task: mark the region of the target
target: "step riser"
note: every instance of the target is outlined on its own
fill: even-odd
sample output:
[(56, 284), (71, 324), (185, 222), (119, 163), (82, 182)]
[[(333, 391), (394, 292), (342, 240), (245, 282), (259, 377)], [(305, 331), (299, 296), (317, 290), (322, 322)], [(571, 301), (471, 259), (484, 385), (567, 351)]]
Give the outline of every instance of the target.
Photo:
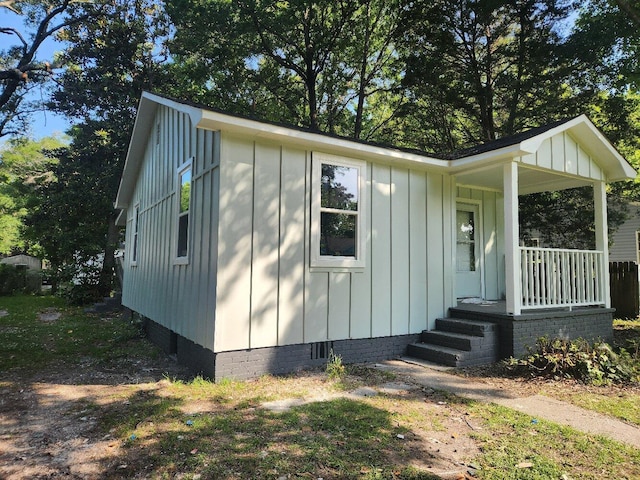
[(496, 331), (497, 327), (496, 325), (487, 323), (483, 324), (461, 321), (462, 319), (436, 319), (436, 330), (448, 332), (465, 334), (482, 337)]
[(426, 344), (412, 344), (407, 347), (407, 355), (440, 364), (454, 367), (458, 366), (460, 359), (460, 355), (454, 355), (429, 348)]
[(444, 346), (465, 351), (472, 351), (481, 350), (492, 347), (496, 342), (495, 334), (483, 337), (460, 338), (448, 335), (449, 332), (431, 331), (425, 332), (421, 335), (421, 341), (425, 343)]
[(425, 344), (412, 344), (408, 346), (407, 353), (409, 356), (452, 367), (466, 367), (482, 365), (496, 362), (498, 358), (495, 352), (486, 351), (478, 352), (465, 352), (461, 351), (458, 353), (445, 352), (438, 350), (437, 346), (432, 346)]

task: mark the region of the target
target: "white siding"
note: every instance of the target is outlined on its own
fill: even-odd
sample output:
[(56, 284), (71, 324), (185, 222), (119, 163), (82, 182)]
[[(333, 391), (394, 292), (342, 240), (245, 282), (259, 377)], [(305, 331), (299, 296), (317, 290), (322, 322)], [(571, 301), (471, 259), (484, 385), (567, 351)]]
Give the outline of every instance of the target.
[(618, 261), (623, 262), (630, 261), (637, 262), (637, 253), (636, 232), (640, 231), (640, 206), (635, 204), (630, 206), (629, 211), (629, 217), (619, 228), (615, 233), (613, 237), (613, 243), (609, 250), (609, 261)]
[(312, 153), (258, 140), (236, 137), (223, 133), (220, 173), (220, 211), (215, 351), (221, 351), (310, 342), (416, 333), (433, 326), (436, 316), (443, 316), (450, 305), (451, 288), (444, 285), (451, 258), (451, 241), (446, 232), (451, 229), (450, 177), (388, 165), (368, 164), (365, 240), (367, 244), (366, 268), (356, 271), (309, 267), (309, 245)]
[[(215, 304), (218, 200), (218, 135), (214, 132), (197, 131), (191, 126), (189, 117), (162, 106), (158, 111), (153, 125), (131, 204), (139, 204), (139, 237), (137, 266), (131, 266), (131, 250), (126, 251), (123, 296), (124, 305), (187, 338), (213, 349)], [(185, 265), (174, 265), (176, 225), (176, 168), (193, 156), (192, 177), (192, 200), (189, 222), (189, 263)], [(129, 208), (127, 223), (127, 244), (131, 245), (132, 225), (134, 209)]]
[(531, 154), (521, 157), (522, 163), (546, 169), (551, 169), (555, 171), (573, 175), (577, 175), (596, 180), (600, 180), (604, 178), (604, 174), (593, 158), (588, 155), (568, 133), (564, 132), (545, 140), (540, 146), (538, 150), (535, 154)]

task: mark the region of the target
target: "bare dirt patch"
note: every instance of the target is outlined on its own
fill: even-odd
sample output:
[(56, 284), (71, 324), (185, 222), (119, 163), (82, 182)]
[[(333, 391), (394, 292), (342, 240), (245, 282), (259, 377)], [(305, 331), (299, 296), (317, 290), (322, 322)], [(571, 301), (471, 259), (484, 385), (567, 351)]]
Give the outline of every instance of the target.
[(105, 407), (124, 402), (135, 392), (162, 390), (162, 381), (166, 372), (175, 377), (189, 375), (186, 371), (165, 358), (160, 361), (136, 361), (129, 364), (123, 362), (117, 370), (112, 366), (105, 368), (89, 363), (71, 368), (61, 366), (25, 376), (19, 372), (0, 373), (0, 479), (17, 479), (74, 478), (80, 479), (108, 478), (118, 471), (123, 453), (123, 442), (96, 428)]
[[(87, 479), (110, 478), (148, 478), (162, 473), (155, 469), (151, 443), (146, 448), (143, 441), (133, 447), (134, 441), (103, 428), (105, 417), (130, 408), (130, 403), (141, 398), (169, 399), (177, 395), (166, 377), (188, 379), (190, 374), (165, 356), (160, 359), (139, 360), (106, 366), (89, 362), (73, 369), (62, 366), (27, 375), (16, 372), (0, 374), (0, 477), (9, 480), (67, 478)], [(333, 384), (321, 373), (309, 373), (292, 380), (274, 380), (274, 393), (283, 387), (300, 389), (295, 398), (304, 401), (328, 401), (342, 395), (370, 403), (373, 407), (386, 409), (399, 424), (408, 425), (408, 433), (397, 438), (404, 453), (386, 452), (390, 462), (410, 458), (410, 464), (419, 469), (439, 474), (446, 478), (463, 478), (467, 465), (479, 452), (472, 437), (474, 419), (468, 418), (463, 405), (452, 401), (444, 394), (405, 383), (388, 383), (373, 387), (375, 394), (367, 395), (355, 388), (353, 392), (336, 392)], [(214, 417), (228, 411), (229, 405), (214, 398), (194, 398), (184, 403), (177, 403), (179, 410), (188, 418)], [(164, 427), (158, 425), (148, 425), (149, 421), (142, 412), (136, 430), (154, 429), (157, 433)], [(340, 478), (340, 471), (328, 469), (323, 478)], [(257, 404), (247, 407), (247, 415), (263, 406)], [(286, 444), (272, 446), (277, 451), (286, 451)], [(232, 395), (224, 401), (233, 401)], [(197, 455), (188, 451), (184, 455)]]

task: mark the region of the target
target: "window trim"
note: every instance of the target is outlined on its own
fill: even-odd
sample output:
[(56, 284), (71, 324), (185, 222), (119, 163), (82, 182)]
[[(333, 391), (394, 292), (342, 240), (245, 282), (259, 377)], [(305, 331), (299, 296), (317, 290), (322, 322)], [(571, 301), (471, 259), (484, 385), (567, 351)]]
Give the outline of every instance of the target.
[(138, 266), (139, 250), (140, 245), (139, 240), (139, 207), (140, 205), (138, 201), (134, 206), (133, 211), (132, 221), (133, 225), (132, 232), (132, 248), (130, 260), (130, 266)]
[[(174, 229), (175, 238), (173, 251), (174, 255), (173, 263), (176, 265), (185, 265), (189, 264), (190, 258), (190, 250), (189, 246), (191, 239), (190, 231), (191, 229), (191, 223), (190, 219), (192, 211), (192, 197), (193, 199), (192, 188), (190, 191), (188, 212), (180, 212), (181, 190), (181, 185), (180, 178), (188, 169), (191, 174), (190, 184), (193, 185), (193, 163), (194, 157), (191, 157), (176, 169), (175, 210), (174, 209), (176, 222)], [(178, 256), (178, 252), (180, 228), (180, 218), (185, 215), (188, 215), (187, 234), (186, 256)]]
[[(367, 234), (365, 230), (367, 225), (366, 219), (367, 203), (367, 162), (350, 158), (322, 153), (312, 152), (311, 190), (310, 267), (314, 269), (345, 270), (350, 271), (363, 269), (366, 265), (366, 242)], [(358, 169), (358, 206), (356, 215), (356, 257), (346, 256), (329, 256), (320, 254), (321, 191), (322, 164), (328, 164)]]

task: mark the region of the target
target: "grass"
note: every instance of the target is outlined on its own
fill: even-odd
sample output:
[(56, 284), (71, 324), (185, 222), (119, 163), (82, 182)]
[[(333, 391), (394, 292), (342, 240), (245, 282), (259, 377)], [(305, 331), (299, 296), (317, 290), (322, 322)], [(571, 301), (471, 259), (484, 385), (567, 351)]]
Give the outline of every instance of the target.
[[(587, 435), (565, 427), (534, 419), (506, 408), (467, 401), (439, 392), (416, 390), (406, 394), (383, 394), (362, 398), (340, 397), (343, 393), (364, 386), (374, 387), (397, 379), (390, 373), (360, 365), (347, 365), (344, 373), (332, 380), (327, 373), (318, 371), (283, 377), (266, 377), (244, 382), (225, 380), (215, 384), (197, 376), (189, 380), (166, 377), (154, 383), (121, 385), (106, 397), (79, 399), (67, 417), (89, 416), (96, 419), (91, 432), (82, 434), (92, 442), (109, 437), (118, 445), (118, 457), (105, 464), (101, 478), (270, 479), (285, 477), (302, 479), (419, 480), (436, 479), (426, 468), (441, 455), (446, 445), (453, 453), (461, 436), (476, 444), (481, 454), (461, 460), (479, 465), (478, 479), (521, 479), (598, 478), (611, 479), (640, 478), (640, 451), (600, 437)], [(137, 327), (117, 319), (82, 314), (81, 310), (66, 307), (54, 297), (23, 297), (0, 298), (0, 308), (9, 314), (0, 318), (0, 372), (11, 374), (0, 378), (0, 392), (16, 391), (18, 382), (37, 369), (52, 372), (73, 365), (120, 365), (123, 359), (146, 359), (159, 353), (140, 336)], [(323, 391), (327, 400), (302, 404), (281, 413), (262, 408), (262, 402), (288, 398), (307, 398)], [(600, 409), (613, 402), (621, 415), (637, 422), (637, 395), (611, 402), (601, 397), (588, 408)], [(38, 320), (38, 312), (54, 308), (63, 315), (55, 323)]]
[[(0, 310), (8, 313), (0, 318), (0, 371), (10, 369), (23, 369), (35, 371), (58, 362), (69, 364), (78, 364), (89, 359), (95, 362), (127, 357), (133, 354), (135, 358), (153, 353), (153, 349), (144, 344), (140, 344), (140, 330), (133, 324), (86, 314), (79, 308), (66, 306), (63, 300), (54, 297), (21, 295), (22, 296), (0, 297)], [(39, 318), (39, 313), (60, 313), (60, 318), (54, 321), (47, 321)], [(135, 344), (136, 348), (130, 348)]]
[(640, 478), (640, 450), (625, 446), (602, 437), (588, 435), (548, 422), (539, 421), (529, 416), (521, 414), (507, 408), (491, 405), (476, 405), (471, 410), (484, 419), (485, 430), (475, 435), (484, 454), (477, 460), (483, 468), (481, 478), (489, 480), (507, 479), (560, 479), (564, 475), (569, 478), (592, 479), (610, 478), (623, 479)]

